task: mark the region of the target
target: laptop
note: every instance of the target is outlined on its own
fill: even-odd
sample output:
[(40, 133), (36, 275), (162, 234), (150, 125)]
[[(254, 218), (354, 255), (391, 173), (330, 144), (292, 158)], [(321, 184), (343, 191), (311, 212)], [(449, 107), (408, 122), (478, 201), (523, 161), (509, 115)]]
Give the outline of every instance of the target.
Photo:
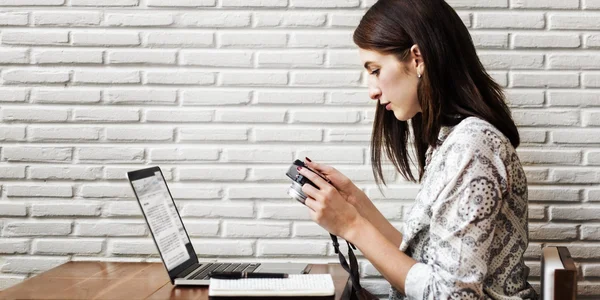
[(294, 274), (306, 274), (309, 270), (309, 264), (303, 263), (271, 263), (249, 262), (234, 262), (230, 263), (220, 262), (200, 262), (193, 247), (160, 168), (157, 166), (126, 173), (133, 189), (145, 219), (150, 229), (152, 236), (173, 285), (209, 285), (210, 279), (208, 274), (212, 271), (221, 271), (270, 272)]

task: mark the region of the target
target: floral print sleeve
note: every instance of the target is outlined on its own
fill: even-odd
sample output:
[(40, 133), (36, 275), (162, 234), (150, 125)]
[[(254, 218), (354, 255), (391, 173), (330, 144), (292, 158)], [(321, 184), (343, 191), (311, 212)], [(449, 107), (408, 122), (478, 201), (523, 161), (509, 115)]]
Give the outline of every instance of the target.
[[(535, 293), (527, 281), (528, 270), (524, 263), (522, 256), (527, 246), (527, 193), (524, 172), (510, 143), (498, 130), (485, 121), (472, 117), (464, 120), (453, 128), (447, 128), (442, 132), (439, 146), (433, 151), (428, 151), (426, 173), (422, 182), (423, 186), (405, 223), (405, 233), (400, 248), (419, 262), (412, 267), (407, 275), (405, 286), (406, 299), (512, 299), (535, 298)], [(394, 290), (390, 298), (405, 298)]]

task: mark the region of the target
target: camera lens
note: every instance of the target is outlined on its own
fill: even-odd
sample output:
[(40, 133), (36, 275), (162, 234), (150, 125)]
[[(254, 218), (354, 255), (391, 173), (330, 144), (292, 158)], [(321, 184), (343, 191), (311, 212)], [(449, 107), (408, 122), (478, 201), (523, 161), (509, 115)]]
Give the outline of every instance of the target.
[(302, 187), (298, 182), (294, 181), (292, 181), (292, 183), (287, 192), (287, 194), (291, 197), (304, 204), (305, 201), (307, 196), (302, 192)]

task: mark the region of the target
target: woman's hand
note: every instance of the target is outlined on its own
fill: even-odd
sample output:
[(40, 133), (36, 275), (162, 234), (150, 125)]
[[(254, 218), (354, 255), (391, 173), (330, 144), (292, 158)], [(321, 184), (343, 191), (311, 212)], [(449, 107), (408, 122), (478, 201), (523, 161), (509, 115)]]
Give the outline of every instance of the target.
[(312, 220), (332, 234), (339, 236), (345, 239), (350, 234), (352, 230), (356, 229), (356, 225), (360, 222), (362, 218), (356, 208), (345, 200), (335, 187), (311, 171), (298, 166), (298, 172), (316, 185), (318, 189), (309, 184), (304, 184), (302, 190), (307, 196), (306, 200), (304, 204), (312, 210), (309, 211)]
[(323, 164), (310, 161), (310, 159), (306, 158), (305, 165), (321, 174), (330, 181), (332, 185), (336, 188), (342, 197), (356, 208), (361, 214), (371, 202), (364, 192), (355, 185), (349, 178), (333, 167)]

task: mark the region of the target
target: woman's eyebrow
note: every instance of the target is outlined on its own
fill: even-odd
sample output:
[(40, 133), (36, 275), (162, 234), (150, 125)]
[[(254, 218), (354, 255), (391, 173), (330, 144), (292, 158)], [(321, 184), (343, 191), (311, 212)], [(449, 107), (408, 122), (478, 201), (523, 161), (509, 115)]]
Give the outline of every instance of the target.
[(371, 64), (372, 64), (374, 63), (370, 61), (366, 61), (368, 62), (365, 62), (364, 67), (366, 69), (368, 69)]

